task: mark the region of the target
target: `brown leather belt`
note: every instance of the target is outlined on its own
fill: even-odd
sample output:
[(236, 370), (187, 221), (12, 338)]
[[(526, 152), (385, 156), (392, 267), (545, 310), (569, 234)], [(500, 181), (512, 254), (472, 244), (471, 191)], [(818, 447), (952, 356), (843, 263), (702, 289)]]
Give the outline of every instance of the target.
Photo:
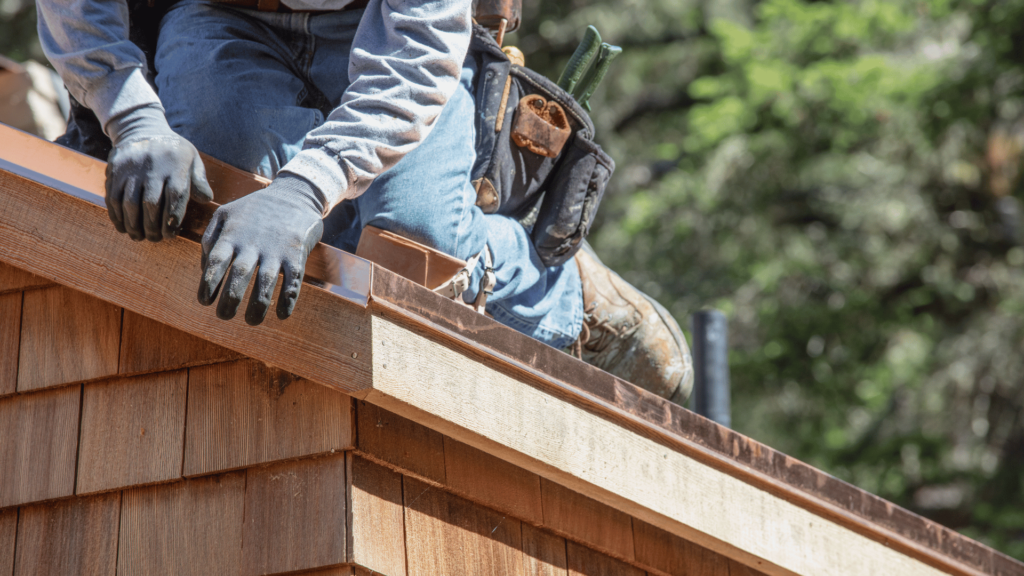
[(270, 12), (293, 13), (311, 13), (316, 14), (329, 12), (354, 10), (366, 8), (369, 0), (355, 0), (342, 8), (338, 10), (331, 10), (327, 11), (317, 10), (293, 10), (284, 4), (279, 0), (214, 0), (217, 2), (241, 8), (255, 9), (261, 11)]

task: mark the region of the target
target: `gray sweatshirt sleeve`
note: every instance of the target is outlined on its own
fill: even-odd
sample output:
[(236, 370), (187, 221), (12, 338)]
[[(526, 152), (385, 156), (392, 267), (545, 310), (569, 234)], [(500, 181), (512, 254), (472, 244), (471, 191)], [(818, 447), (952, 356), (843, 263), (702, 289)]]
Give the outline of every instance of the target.
[(115, 140), (116, 124), (130, 115), (148, 115), (163, 122), (163, 109), (155, 92), (145, 79), (144, 67), (145, 57), (141, 49), (128, 40), (128, 8), (125, 0), (37, 0), (38, 32), (44, 52), (76, 99), (95, 112), (106, 132)]
[(370, 0), (356, 33), (349, 65), (351, 84), (344, 94), (340, 106), (331, 113), (325, 123), (308, 133), (302, 151), (281, 169), (306, 178), (321, 191), (327, 211), (342, 200), (357, 197), (363, 193), (375, 177), (393, 166), (424, 139), (457, 86), (471, 37), (471, 0)]

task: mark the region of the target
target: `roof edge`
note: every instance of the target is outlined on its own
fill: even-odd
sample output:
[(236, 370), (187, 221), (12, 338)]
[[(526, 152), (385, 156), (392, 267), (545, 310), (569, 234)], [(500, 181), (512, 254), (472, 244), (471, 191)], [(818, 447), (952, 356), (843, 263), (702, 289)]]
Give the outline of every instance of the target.
[[(9, 185), (0, 204), (0, 258), (20, 268), (70, 286), (230, 348), (357, 396), (372, 388), (370, 335), (367, 314), (358, 308), (368, 306), (389, 310), (458, 348), (505, 364), (544, 391), (725, 473), (938, 568), (960, 574), (1024, 574), (1024, 564), (994, 550), (649, 393), (443, 298), (394, 274), (348, 254), (320, 245), (314, 253), (325, 254), (320, 264), (327, 273), (331, 260), (356, 265), (364, 285), (362, 303), (335, 292), (346, 304), (313, 289), (306, 297), (310, 326), (301, 326), (301, 318), (254, 328), (218, 321), (209, 314), (198, 314), (193, 299), (179, 299), (182, 286), (158, 285), (145, 292), (143, 283), (152, 281), (155, 266), (145, 270), (143, 251), (168, 248), (114, 241), (121, 238), (106, 223), (103, 196), (104, 163), (0, 124), (0, 175)], [(329, 349), (322, 340), (324, 333), (346, 333), (346, 350)], [(43, 210), (54, 221), (47, 225), (20, 221), (34, 210)], [(193, 257), (199, 248), (186, 239), (163, 243), (189, 252)], [(127, 289), (142, 290), (133, 302), (121, 302)], [(201, 234), (205, 222), (195, 218), (189, 235)], [(310, 344), (310, 354), (295, 354), (302, 341)], [(367, 329), (356, 337), (350, 328), (367, 324)], [(251, 184), (263, 185), (255, 176), (244, 174)], [(329, 323), (321, 319), (326, 309), (334, 315)], [(120, 243), (114, 255), (101, 252)], [(86, 222), (78, 224), (72, 216), (81, 215)], [(31, 182), (31, 191), (17, 181)], [(94, 205), (87, 207), (69, 195)]]

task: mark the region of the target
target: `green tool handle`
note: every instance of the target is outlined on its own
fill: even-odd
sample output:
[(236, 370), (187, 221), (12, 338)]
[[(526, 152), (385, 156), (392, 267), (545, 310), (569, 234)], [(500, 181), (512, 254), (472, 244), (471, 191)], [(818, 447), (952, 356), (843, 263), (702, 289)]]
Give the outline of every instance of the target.
[(601, 46), (601, 35), (593, 25), (587, 27), (583, 39), (573, 54), (558, 80), (558, 86), (567, 92), (571, 94), (583, 75), (590, 63)]
[(597, 87), (603, 79), (610, 67), (610, 62), (622, 52), (622, 48), (618, 46), (614, 46), (603, 42), (600, 47), (600, 54), (596, 63), (589, 71), (582, 83), (579, 84), (580, 88), (577, 92), (573, 93), (574, 97), (586, 111), (590, 111), (589, 99), (593, 94)]

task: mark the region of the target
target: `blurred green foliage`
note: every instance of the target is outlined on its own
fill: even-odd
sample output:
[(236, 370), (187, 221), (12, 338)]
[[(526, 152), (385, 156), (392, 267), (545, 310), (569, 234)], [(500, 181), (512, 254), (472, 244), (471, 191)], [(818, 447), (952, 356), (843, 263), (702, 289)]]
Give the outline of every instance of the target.
[(1024, 140), (1024, 1), (954, 0), (817, 2), (794, 0), (720, 3), (679, 0), (546, 1), (532, 7), (516, 37), (531, 64), (554, 77), (587, 23), (597, 24), (606, 40), (627, 48), (593, 103), (600, 140), (616, 158), (618, 169), (592, 241), (607, 263), (684, 319), (701, 307), (719, 307), (730, 316), (734, 425), (737, 430), (1019, 558), (1024, 558), (1024, 259), (1018, 176)]
[[(1024, 134), (1024, 0), (865, 0), (842, 2), (784, 0), (525, 0), (524, 27), (506, 40), (524, 50), (529, 65), (555, 79), (589, 23), (597, 26), (606, 40), (626, 48), (592, 101), (601, 143), (617, 158), (618, 170), (591, 241), (608, 263), (683, 319), (702, 307), (718, 307), (729, 314), (732, 346), (733, 422), (737, 430), (1024, 560), (1024, 255), (1019, 176)], [(40, 58), (30, 0), (0, 0), (0, 52), (16, 59)]]
[(46, 62), (39, 44), (36, 31), (36, 16), (34, 0), (0, 0), (0, 54), (19, 62), (30, 59)]

